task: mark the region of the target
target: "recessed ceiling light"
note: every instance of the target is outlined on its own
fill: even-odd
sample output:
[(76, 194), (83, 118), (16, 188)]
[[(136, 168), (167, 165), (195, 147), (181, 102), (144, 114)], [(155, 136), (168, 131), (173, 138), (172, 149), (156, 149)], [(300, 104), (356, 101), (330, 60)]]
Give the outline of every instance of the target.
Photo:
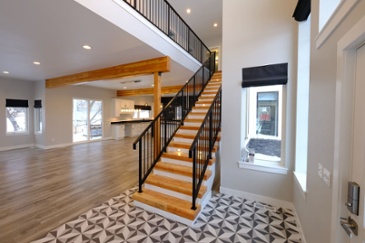
[(191, 13), (191, 9), (189, 8), (185, 11), (189, 14)]
[(87, 45), (83, 45), (83, 48), (89, 50), (91, 49), (91, 46)]
[(216, 23), (214, 23), (213, 26), (216, 27), (219, 25)]
[(9, 72), (7, 71), (3, 71), (4, 74), (9, 74)]
[(154, 87), (154, 84), (150, 85), (153, 87)]
[(40, 65), (40, 62), (36, 61), (34, 61), (33, 64), (38, 65)]
[(124, 86), (123, 89), (127, 89), (128, 88)]

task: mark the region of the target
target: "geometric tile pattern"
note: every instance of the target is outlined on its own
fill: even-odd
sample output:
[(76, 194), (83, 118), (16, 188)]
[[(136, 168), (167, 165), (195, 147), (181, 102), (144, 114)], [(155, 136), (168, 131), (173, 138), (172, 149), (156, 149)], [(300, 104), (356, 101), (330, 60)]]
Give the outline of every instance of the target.
[(142, 243), (164, 242), (168, 243), (177, 242), (199, 242), (230, 243), (237, 242), (259, 243), (263, 242), (282, 243), (301, 243), (300, 232), (297, 225), (295, 217), (292, 211), (287, 209), (275, 209), (270, 206), (232, 196), (221, 194), (214, 195), (202, 212), (194, 225), (190, 227), (134, 206), (132, 196), (137, 190), (137, 186), (108, 201), (97, 207), (92, 209), (81, 215), (76, 219), (62, 225), (49, 233), (43, 238), (32, 243), (87, 243), (115, 242)]

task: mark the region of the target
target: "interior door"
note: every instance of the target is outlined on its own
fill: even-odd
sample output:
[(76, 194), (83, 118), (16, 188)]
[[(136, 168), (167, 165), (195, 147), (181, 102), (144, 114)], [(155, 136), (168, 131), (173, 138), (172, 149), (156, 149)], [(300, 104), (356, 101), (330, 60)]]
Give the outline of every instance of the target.
[[(355, 87), (354, 110), (353, 138), (352, 151), (352, 163), (349, 163), (351, 173), (350, 176), (350, 181), (357, 183), (360, 187), (359, 206), (359, 215), (354, 214), (347, 210), (347, 215), (342, 216), (346, 218), (351, 217), (357, 225), (358, 229), (358, 236), (353, 235), (352, 238), (347, 238), (349, 243), (365, 243), (364, 226), (364, 199), (365, 182), (364, 178), (365, 150), (365, 83), (365, 47), (364, 45), (358, 49), (356, 55), (356, 76)], [(348, 202), (344, 196), (344, 197), (343, 206)], [(344, 187), (349, 186), (344, 184)]]

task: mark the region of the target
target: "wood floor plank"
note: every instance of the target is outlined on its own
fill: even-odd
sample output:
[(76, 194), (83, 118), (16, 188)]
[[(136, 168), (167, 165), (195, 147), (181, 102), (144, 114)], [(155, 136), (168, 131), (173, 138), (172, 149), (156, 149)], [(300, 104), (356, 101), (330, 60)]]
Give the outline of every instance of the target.
[(120, 140), (99, 141), (86, 144), (79, 144), (67, 147), (45, 150), (34, 148), (21, 149), (0, 152), (0, 242), (11, 242), (23, 243), (38, 239), (60, 225), (97, 206), (138, 183), (138, 151), (132, 150), (132, 144), (135, 138), (127, 138)]

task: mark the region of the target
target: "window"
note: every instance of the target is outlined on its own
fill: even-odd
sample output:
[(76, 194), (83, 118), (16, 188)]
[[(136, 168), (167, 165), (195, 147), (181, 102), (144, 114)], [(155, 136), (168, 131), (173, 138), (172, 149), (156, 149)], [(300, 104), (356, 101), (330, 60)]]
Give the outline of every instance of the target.
[(35, 100), (34, 103), (34, 132), (37, 133), (42, 133), (42, 101), (40, 100)]
[(27, 100), (6, 99), (6, 130), (7, 134), (9, 134), (14, 133), (12, 134), (21, 133), (28, 133), (28, 100)]
[(135, 105), (134, 108), (134, 113), (133, 118), (140, 119), (150, 118), (151, 116), (151, 106), (148, 106), (147, 104), (145, 105)]
[(296, 135), (295, 158), (295, 175), (296, 181), (299, 185), (302, 191), (305, 192), (306, 190), (307, 166), (307, 155), (308, 133), (308, 121), (309, 99), (310, 70), (310, 32), (311, 18), (309, 17), (307, 21), (298, 23), (298, 51), (297, 84), (297, 104), (296, 127)]
[(93, 140), (102, 138), (102, 122), (103, 118), (102, 109), (103, 106), (102, 101), (95, 100), (75, 99), (73, 101), (73, 142), (79, 142)]
[(280, 162), (281, 154), (281, 137), (282, 105), (282, 85), (273, 85), (275, 86), (252, 87), (248, 89), (248, 130), (246, 144), (246, 148), (247, 150), (255, 153), (255, 160), (269, 161), (274, 162)]
[(341, 0), (320, 0), (319, 2), (320, 6), (319, 10), (319, 31), (321, 31), (324, 26), (328, 21), (332, 15), (335, 11), (338, 5), (340, 4)]

